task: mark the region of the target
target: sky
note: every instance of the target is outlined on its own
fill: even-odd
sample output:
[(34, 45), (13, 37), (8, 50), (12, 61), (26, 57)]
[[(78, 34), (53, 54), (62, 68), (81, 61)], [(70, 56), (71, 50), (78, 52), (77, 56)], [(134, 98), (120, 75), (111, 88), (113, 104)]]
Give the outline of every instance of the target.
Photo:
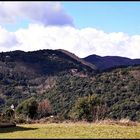
[(69, 51), (73, 53), (82, 58), (92, 54), (103, 56), (120, 56), (132, 58), (140, 58), (140, 2), (114, 2), (105, 2), (101, 1), (99, 2), (95, 1), (85, 2), (64, 2), (59, 1), (55, 2), (34, 2), (12, 2), (0, 2), (0, 52), (4, 51), (21, 50), (26, 51), (30, 51), (44, 49), (64, 49)]
[[(107, 1), (109, 2), (62, 2), (62, 6), (63, 5), (65, 10), (73, 17), (74, 21), (75, 24), (77, 28), (92, 27), (97, 29), (101, 29), (105, 31), (106, 32), (124, 32), (130, 35), (136, 34), (140, 34), (140, 17), (139, 19), (140, 13), (140, 2), (113, 2)], [(132, 27), (133, 24), (133, 29)]]

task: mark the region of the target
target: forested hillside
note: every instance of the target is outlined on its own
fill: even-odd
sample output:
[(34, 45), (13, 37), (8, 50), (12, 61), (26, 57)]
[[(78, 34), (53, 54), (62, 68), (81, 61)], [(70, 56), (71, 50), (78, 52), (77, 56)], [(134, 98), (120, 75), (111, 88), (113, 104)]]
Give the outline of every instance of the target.
[(41, 51), (27, 52), (20, 51), (6, 52), (0, 53), (0, 110), (4, 110), (5, 108), (10, 107), (12, 103), (16, 106), (23, 100), (35, 95), (40, 96), (44, 92), (55, 86), (56, 78), (57, 80), (56, 76), (60, 73), (72, 73), (73, 75), (86, 76), (86, 75), (95, 73), (95, 69), (92, 69), (90, 66), (83, 64), (80, 58), (79, 57), (80, 61), (78, 60), (78, 56), (76, 59), (71, 56), (66, 54), (63, 52), (59, 50), (39, 50)]
[(136, 66), (124, 68), (118, 68), (108, 72), (97, 73), (97, 70), (95, 65), (87, 63), (73, 54), (70, 53), (63, 50), (39, 50), (41, 51), (29, 52), (17, 51), (2, 53), (0, 53), (0, 108), (1, 112), (4, 111), (12, 105), (10, 104), (14, 104), (15, 108), (23, 101), (31, 97), (35, 97), (36, 101), (41, 101), (45, 99), (48, 99), (52, 107), (52, 114), (55, 115), (60, 116), (65, 119), (70, 118), (72, 109), (75, 105), (79, 98), (84, 97), (88, 97), (94, 95), (100, 100), (100, 102), (104, 103), (105, 111), (103, 118), (109, 118), (116, 119), (127, 118), (133, 120), (140, 120), (140, 66)]
[(97, 74), (96, 76), (88, 77), (77, 77), (70, 75), (66, 75), (62, 76), (62, 74), (57, 80), (55, 88), (46, 92), (42, 97), (43, 99), (43, 96), (48, 98), (53, 106), (54, 110), (54, 112), (66, 117), (69, 117), (69, 112), (79, 97), (82, 97), (92, 95), (97, 95), (98, 98), (105, 103), (107, 110), (106, 114), (105, 115), (106, 118), (118, 119), (125, 118), (133, 120), (140, 120), (140, 66), (136, 66), (138, 67), (119, 68), (110, 72), (105, 72), (101, 74)]

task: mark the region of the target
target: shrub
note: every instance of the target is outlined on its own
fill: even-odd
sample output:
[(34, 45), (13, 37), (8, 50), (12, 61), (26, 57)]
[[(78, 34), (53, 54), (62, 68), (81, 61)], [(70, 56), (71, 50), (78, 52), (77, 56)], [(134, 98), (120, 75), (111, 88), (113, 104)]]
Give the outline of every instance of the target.
[(52, 111), (52, 108), (48, 99), (46, 99), (42, 100), (42, 101), (38, 103), (38, 112), (39, 118), (46, 117), (50, 115), (51, 115)]
[(28, 99), (23, 101), (21, 104), (19, 104), (16, 110), (17, 115), (18, 114), (22, 114), (26, 116), (28, 119), (28, 117), (32, 119), (34, 119), (37, 115), (37, 110), (38, 104), (34, 97), (32, 97)]
[(15, 117), (15, 111), (14, 110), (10, 108), (11, 109), (7, 109), (5, 112), (5, 118), (7, 118), (7, 120), (12, 121), (14, 121)]
[(15, 122), (19, 124), (26, 123), (26, 119), (24, 115), (18, 115), (20, 116), (16, 117)]
[(103, 109), (103, 105), (102, 107), (100, 100), (97, 98), (98, 97), (93, 95), (91, 96), (80, 98), (77, 100), (74, 106), (70, 112), (70, 117), (76, 120), (84, 120), (89, 121), (96, 120), (100, 118), (100, 119), (104, 116), (105, 110)]

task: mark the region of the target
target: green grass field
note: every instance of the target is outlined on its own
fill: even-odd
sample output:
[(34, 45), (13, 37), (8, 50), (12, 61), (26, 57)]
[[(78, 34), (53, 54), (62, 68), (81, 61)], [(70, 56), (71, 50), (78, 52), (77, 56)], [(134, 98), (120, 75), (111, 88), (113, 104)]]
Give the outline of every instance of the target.
[(98, 124), (90, 123), (92, 124), (86, 123), (62, 123), (58, 124), (52, 123), (50, 124), (31, 124), (17, 125), (17, 127), (9, 128), (0, 128), (0, 138), (140, 138), (140, 124), (139, 124), (136, 126), (124, 126), (116, 125)]

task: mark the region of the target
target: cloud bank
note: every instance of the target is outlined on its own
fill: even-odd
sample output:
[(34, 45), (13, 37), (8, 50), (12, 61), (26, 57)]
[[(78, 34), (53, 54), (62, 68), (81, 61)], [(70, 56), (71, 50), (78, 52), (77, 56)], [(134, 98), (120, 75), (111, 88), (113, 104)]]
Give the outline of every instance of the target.
[(28, 19), (34, 21), (32, 22), (40, 23), (46, 25), (60, 25), (58, 26), (65, 25), (69, 25), (73, 26), (73, 21), (72, 17), (69, 16), (63, 9), (60, 3), (58, 2), (33, 2), (29, 1), (31, 2), (0, 2), (0, 23), (7, 23), (16, 22), (17, 20), (24, 19)]
[(136, 35), (130, 36), (122, 32), (119, 32), (107, 33), (101, 30), (98, 30), (93, 28), (89, 28), (77, 29), (73, 27), (69, 26), (61, 26), (63, 27), (55, 26), (46, 26), (38, 24), (30, 24), (28, 28), (26, 29), (20, 29), (14, 32), (9, 32), (5, 29), (4, 28), (0, 28), (0, 51), (22, 50), (26, 51), (30, 51), (42, 49), (64, 49), (74, 53), (78, 56), (81, 57), (85, 57), (92, 54), (95, 54), (103, 56), (111, 55), (112, 56), (122, 56), (132, 58), (140, 58), (140, 35)]

